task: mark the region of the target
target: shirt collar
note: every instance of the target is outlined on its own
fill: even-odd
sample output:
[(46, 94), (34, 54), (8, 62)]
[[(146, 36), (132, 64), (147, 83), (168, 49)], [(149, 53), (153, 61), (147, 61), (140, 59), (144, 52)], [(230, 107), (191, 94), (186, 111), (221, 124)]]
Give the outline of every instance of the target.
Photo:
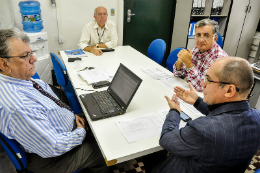
[(0, 81), (6, 83), (10, 83), (12, 84), (21, 86), (26, 87), (31, 87), (33, 86), (31, 81), (29, 80), (23, 80), (15, 78), (5, 75), (4, 75), (0, 73)]
[[(99, 28), (100, 28), (97, 23), (95, 19), (94, 20), (95, 24), (94, 22), (94, 29)], [(103, 29), (105, 28), (108, 29), (107, 20)]]

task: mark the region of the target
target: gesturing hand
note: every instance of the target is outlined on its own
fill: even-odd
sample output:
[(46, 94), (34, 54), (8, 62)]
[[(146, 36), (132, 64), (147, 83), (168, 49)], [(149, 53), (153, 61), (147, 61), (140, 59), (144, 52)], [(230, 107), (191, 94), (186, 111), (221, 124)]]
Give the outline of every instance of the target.
[(190, 90), (186, 90), (178, 86), (174, 87), (174, 92), (176, 93), (177, 97), (178, 97), (184, 101), (190, 104), (194, 104), (198, 98), (198, 95), (196, 91), (189, 82), (189, 86)]
[(178, 98), (174, 93), (171, 100), (168, 96), (165, 96), (166, 99), (171, 110), (173, 108), (179, 110), (177, 111), (181, 112), (180, 105), (180, 101), (179, 103)]

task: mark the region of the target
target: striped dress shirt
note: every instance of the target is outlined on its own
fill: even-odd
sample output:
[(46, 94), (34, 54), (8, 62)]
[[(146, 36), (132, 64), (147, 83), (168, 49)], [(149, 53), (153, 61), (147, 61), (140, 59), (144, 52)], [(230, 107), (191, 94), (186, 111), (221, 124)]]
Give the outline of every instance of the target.
[[(21, 144), (25, 151), (29, 153), (35, 153), (44, 158), (55, 157), (67, 152), (76, 146), (81, 145), (86, 135), (85, 129), (81, 128), (76, 128), (73, 132), (72, 130), (75, 119), (75, 115), (67, 109), (59, 106), (52, 100), (44, 95), (34, 88), (32, 82), (28, 80), (22, 80), (10, 77), (0, 74), (0, 127), (0, 132), (10, 139), (14, 139)], [(53, 96), (58, 99), (49, 86), (41, 80), (35, 79), (35, 80), (42, 88)]]
[(171, 153), (168, 158), (154, 167), (153, 173), (243, 173), (248, 166), (252, 158), (257, 152), (260, 146), (260, 110), (255, 109), (251, 109), (247, 101), (231, 102), (220, 105), (213, 110), (209, 110), (206, 103), (204, 103), (201, 98), (199, 103), (197, 104), (196, 108), (207, 115), (188, 122), (184, 128), (179, 129), (180, 115), (175, 111), (170, 111), (166, 117), (162, 130), (160, 144), (162, 147)]
[(206, 73), (206, 72), (213, 63), (214, 62), (219, 58), (224, 57), (228, 57), (227, 53), (216, 43), (215, 43), (213, 47), (207, 51), (203, 53), (200, 53), (200, 51), (198, 47), (195, 47), (192, 51), (192, 56), (191, 60), (193, 64), (193, 66), (191, 70), (187, 74), (186, 67), (183, 63), (181, 69), (177, 71), (176, 69), (176, 65), (174, 64), (173, 68), (174, 70), (173, 72), (174, 76), (180, 77), (183, 78), (187, 78), (187, 82), (190, 82), (193, 87), (198, 91), (203, 91), (203, 87), (201, 86), (201, 82), (203, 78), (203, 77)]

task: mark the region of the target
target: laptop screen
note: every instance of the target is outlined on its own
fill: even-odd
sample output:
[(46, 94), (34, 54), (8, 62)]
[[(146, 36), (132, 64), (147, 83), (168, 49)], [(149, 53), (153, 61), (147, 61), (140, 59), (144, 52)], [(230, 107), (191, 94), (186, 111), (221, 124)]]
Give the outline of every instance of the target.
[(128, 105), (139, 86), (142, 80), (132, 72), (124, 66), (121, 63), (120, 66), (113, 79), (109, 88), (109, 89), (117, 95), (125, 105)]

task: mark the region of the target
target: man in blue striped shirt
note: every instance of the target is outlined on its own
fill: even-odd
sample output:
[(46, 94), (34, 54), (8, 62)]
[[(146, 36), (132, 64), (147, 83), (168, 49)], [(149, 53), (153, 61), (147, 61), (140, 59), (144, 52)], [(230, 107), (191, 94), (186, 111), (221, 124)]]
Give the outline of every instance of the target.
[[(84, 119), (75, 114), (67, 108), (56, 103), (54, 100), (59, 100), (49, 86), (41, 80), (35, 80), (30, 78), (35, 74), (34, 64), (37, 60), (33, 52), (28, 44), (30, 40), (27, 35), (23, 32), (11, 30), (0, 30), (0, 110), (0, 132), (10, 139), (14, 139), (21, 144), (28, 156), (28, 170), (35, 172), (71, 172), (88, 167), (94, 172), (107, 172), (108, 170), (101, 153), (97, 145), (94, 141), (86, 142), (85, 138), (87, 129)], [(38, 84), (41, 88), (55, 98), (51, 99), (34, 88), (32, 80)]]

